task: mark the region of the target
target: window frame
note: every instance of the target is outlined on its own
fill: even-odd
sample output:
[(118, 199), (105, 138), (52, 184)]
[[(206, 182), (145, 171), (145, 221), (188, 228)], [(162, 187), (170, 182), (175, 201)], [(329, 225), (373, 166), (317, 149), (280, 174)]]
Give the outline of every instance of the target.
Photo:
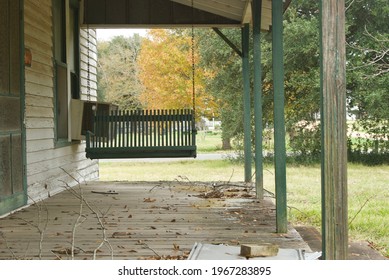
[[(53, 79), (54, 91), (54, 122), (55, 148), (71, 145), (73, 142), (71, 138), (71, 98), (80, 99), (80, 38), (79, 15), (79, 2), (72, 0), (52, 0), (53, 24), (53, 59), (54, 75)], [(60, 77), (58, 72), (60, 67), (67, 69), (65, 82), (59, 81)], [(59, 104), (61, 99), (66, 101), (66, 106)], [(61, 91), (58, 86), (63, 86), (66, 85), (65, 91)], [(66, 113), (61, 115), (61, 110), (66, 110)], [(71, 65), (75, 69), (68, 69)], [(59, 96), (59, 94), (66, 94), (66, 96)], [(69, 23), (73, 18), (73, 24)], [(72, 44), (69, 42), (73, 40)]]

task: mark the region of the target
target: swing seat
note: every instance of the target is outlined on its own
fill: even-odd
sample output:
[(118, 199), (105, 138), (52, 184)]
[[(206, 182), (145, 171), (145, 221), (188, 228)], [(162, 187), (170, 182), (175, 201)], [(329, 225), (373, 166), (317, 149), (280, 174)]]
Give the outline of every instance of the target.
[(197, 154), (196, 149), (196, 133), (194, 113), (193, 110), (185, 110), (143, 110), (121, 111), (101, 112), (95, 115), (93, 119), (93, 125), (94, 131), (87, 131), (86, 136), (86, 157), (92, 159), (110, 159), (133, 158), (173, 158), (190, 157), (195, 158)]

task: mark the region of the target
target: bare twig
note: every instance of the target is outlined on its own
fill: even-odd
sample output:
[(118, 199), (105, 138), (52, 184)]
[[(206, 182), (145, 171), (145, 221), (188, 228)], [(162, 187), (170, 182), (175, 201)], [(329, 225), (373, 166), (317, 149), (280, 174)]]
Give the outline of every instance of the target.
[(79, 214), (75, 223), (73, 227), (72, 233), (71, 250), (71, 257), (73, 261), (74, 259), (75, 240), (75, 239), (77, 227), (81, 225), (82, 223), (86, 221), (87, 218), (86, 217), (83, 213), (83, 209), (84, 199), (81, 187), (80, 189), (80, 205)]
[(161, 257), (155, 250), (150, 247), (149, 246), (147, 243), (144, 243), (142, 244), (144, 248), (151, 250), (157, 257), (161, 258)]
[[(98, 208), (96, 208), (89, 203), (83, 196), (83, 195), (77, 192), (66, 183), (65, 184), (65, 188), (77, 198), (80, 199), (95, 216), (102, 230), (102, 241), (94, 251), (93, 255), (93, 259), (95, 260), (97, 255), (97, 252), (105, 245), (108, 247), (111, 253), (111, 257), (113, 260), (113, 248), (110, 243), (107, 237), (106, 230), (103, 220), (106, 214), (107, 213), (103, 214)], [(110, 207), (108, 210), (109, 211)]]
[[(37, 208), (38, 214), (38, 219), (37, 224), (34, 224), (34, 223), (24, 219), (20, 218), (23, 221), (28, 224), (32, 227), (36, 228), (40, 236), (39, 243), (39, 259), (42, 259), (43, 245), (44, 235), (48, 225), (49, 219), (49, 213), (48, 209), (46, 205), (43, 201), (39, 203), (37, 203), (34, 199), (29, 196), (29, 198), (33, 203), (33, 205)], [(42, 222), (42, 208), (43, 206), (46, 213), (46, 218), (44, 222), (43, 226), (41, 226)]]
[[(103, 219), (104, 220), (106, 215), (110, 209), (111, 207), (105, 212), (107, 213), (102, 213), (100, 209), (99, 209), (93, 205), (92, 205), (86, 200), (81, 191), (81, 194), (76, 191), (72, 188), (70, 187), (68, 183), (62, 181), (65, 185), (65, 189), (68, 191), (85, 204), (85, 205), (95, 216), (102, 230), (102, 240), (101, 242), (93, 252), (93, 259), (95, 260), (97, 256), (97, 252), (105, 245), (110, 251), (111, 253), (111, 257), (113, 260), (114, 253), (113, 248), (110, 243), (107, 237), (106, 230), (104, 223)], [(78, 186), (80, 186), (81, 185), (79, 180), (70, 174), (65, 170), (61, 168), (61, 169), (77, 182)]]
[(227, 183), (230, 183), (234, 174), (234, 169), (233, 169), (230, 177)]
[(270, 194), (265, 197), (275, 198), (275, 193), (272, 192), (266, 189), (263, 190), (266, 191), (267, 194)]
[(372, 196), (368, 198), (363, 204), (357, 212), (349, 222), (349, 227), (355, 219), (360, 213), (367, 204), (373, 197), (374, 199), (374, 196)]
[(287, 206), (290, 210), (293, 209), (304, 215), (307, 219), (311, 221), (311, 217), (304, 212), (297, 208), (293, 206)]
[(263, 169), (267, 171), (272, 175), (275, 175), (269, 170), (267, 169)]
[(9, 245), (7, 240), (4, 235), (4, 233), (0, 231), (0, 235), (4, 241), (7, 248), (11, 253), (13, 257), (13, 259), (17, 259), (17, 257), (10, 246)]
[[(346, 11), (349, 9), (356, 0), (352, 0), (350, 1), (348, 2), (350, 2), (346, 8)], [(360, 1), (362, 0), (357, 0), (357, 2), (361, 2), (364, 0)], [(346, 1), (346, 5), (347, 3), (348, 1)]]
[(62, 259), (59, 255), (52, 251), (54, 250), (51, 250), (51, 252), (51, 253), (56, 256), (58, 260), (62, 260)]

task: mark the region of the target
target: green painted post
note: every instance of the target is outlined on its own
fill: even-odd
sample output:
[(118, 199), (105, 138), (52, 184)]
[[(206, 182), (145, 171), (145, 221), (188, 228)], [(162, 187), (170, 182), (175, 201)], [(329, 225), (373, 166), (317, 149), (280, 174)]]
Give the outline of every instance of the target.
[(252, 166), (251, 140), (251, 108), (250, 85), (250, 76), (249, 53), (249, 47), (250, 31), (249, 24), (245, 24), (242, 30), (242, 50), (243, 56), (242, 60), (243, 68), (242, 70), (243, 74), (243, 79), (244, 101), (244, 143), (245, 165), (245, 182), (251, 182)]
[(25, 49), (24, 22), (25, 24), (24, 15), (24, 0), (19, 0), (20, 20), (20, 32), (21, 36), (20, 43), (20, 72), (21, 70), (20, 77), (20, 83), (21, 87), (20, 88), (21, 103), (22, 109), (21, 107), (22, 129), (22, 151), (23, 173), (23, 205), (26, 205), (28, 201), (27, 188), (27, 158), (26, 153), (27, 155), (26, 132), (26, 127), (24, 123), (25, 111), (26, 96), (25, 89), (25, 66), (24, 57)]
[(283, 48), (283, 0), (272, 0), (272, 20), (273, 52), (273, 78), (274, 100), (274, 129), (275, 151), (275, 160), (276, 212), (276, 217), (277, 233), (287, 233), (287, 223), (286, 178), (286, 159), (285, 136), (285, 125), (284, 106), (285, 102), (284, 98), (284, 79)]
[(256, 193), (257, 199), (263, 199), (263, 128), (262, 93), (262, 78), (261, 55), (261, 34), (260, 36), (261, 28), (262, 4), (262, 0), (253, 0), (252, 7), (253, 20), (254, 56), (254, 104), (255, 126), (255, 170), (256, 174), (255, 179)]

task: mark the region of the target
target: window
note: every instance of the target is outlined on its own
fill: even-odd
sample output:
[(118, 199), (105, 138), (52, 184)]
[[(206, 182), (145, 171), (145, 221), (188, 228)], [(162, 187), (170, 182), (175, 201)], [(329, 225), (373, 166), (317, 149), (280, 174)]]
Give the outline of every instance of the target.
[(55, 123), (57, 143), (69, 142), (69, 106), (71, 97), (78, 100), (80, 96), (79, 75), (80, 70), (79, 29), (79, 7), (78, 1), (72, 0), (53, 0), (53, 9), (54, 53), (55, 81)]

